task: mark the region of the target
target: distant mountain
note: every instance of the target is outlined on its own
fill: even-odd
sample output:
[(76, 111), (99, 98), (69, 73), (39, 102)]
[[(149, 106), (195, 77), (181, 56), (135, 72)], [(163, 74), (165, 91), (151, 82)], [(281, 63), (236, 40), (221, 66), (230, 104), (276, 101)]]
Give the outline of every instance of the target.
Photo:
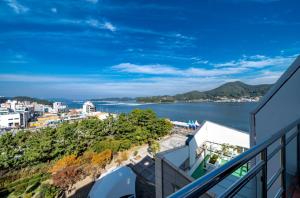
[(47, 105), (52, 105), (52, 102), (48, 101), (49, 100), (34, 98), (26, 96), (15, 96), (17, 97), (13, 97), (12, 100), (23, 101), (38, 102), (36, 103)]
[(174, 96), (163, 96), (143, 97), (139, 97), (135, 99), (139, 102), (153, 102), (157, 103), (164, 102), (185, 101), (206, 100), (217, 100), (221, 98), (236, 99), (243, 97), (251, 98), (263, 96), (270, 88), (272, 85), (268, 84), (256, 85), (249, 85), (239, 81), (234, 81), (236, 82), (232, 82), (226, 83), (214, 89), (207, 91), (199, 92), (201, 91), (193, 91), (181, 94), (178, 94)]

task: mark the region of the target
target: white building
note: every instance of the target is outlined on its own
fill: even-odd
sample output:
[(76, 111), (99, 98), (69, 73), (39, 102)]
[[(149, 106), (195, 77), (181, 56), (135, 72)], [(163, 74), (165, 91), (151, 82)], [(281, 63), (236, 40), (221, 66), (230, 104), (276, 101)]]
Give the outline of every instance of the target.
[(85, 114), (87, 114), (91, 113), (96, 112), (96, 108), (94, 104), (90, 101), (88, 101), (83, 104), (83, 108), (82, 112)]
[(0, 107), (0, 115), (5, 115), (12, 111), (13, 110), (8, 109), (10, 108)]
[[(187, 184), (201, 177), (211, 171), (221, 166), (237, 156), (249, 148), (250, 144), (249, 135), (245, 132), (241, 131), (208, 121), (205, 121), (200, 127), (198, 131), (191, 138), (187, 140), (186, 145), (162, 152), (156, 155), (155, 164), (155, 172), (156, 194), (156, 198), (166, 197)], [(230, 177), (230, 182), (234, 182), (240, 177), (247, 173), (247, 167), (245, 166)], [(220, 196), (220, 191), (227, 187), (220, 186), (216, 189), (210, 191), (210, 195), (215, 196)]]
[(35, 112), (39, 112), (44, 113), (45, 111), (45, 105), (36, 103), (33, 103), (34, 111)]
[(23, 126), (24, 126), (24, 122), (23, 115), (19, 113), (10, 113), (8, 114), (0, 115), (0, 128), (19, 128)]
[(6, 103), (1, 104), (1, 107), (4, 107), (12, 109), (14, 112), (16, 108), (17, 101), (13, 100), (7, 100)]
[(56, 113), (61, 113), (69, 111), (68, 110), (68, 108), (66, 104), (62, 102), (54, 102), (53, 104), (53, 108)]

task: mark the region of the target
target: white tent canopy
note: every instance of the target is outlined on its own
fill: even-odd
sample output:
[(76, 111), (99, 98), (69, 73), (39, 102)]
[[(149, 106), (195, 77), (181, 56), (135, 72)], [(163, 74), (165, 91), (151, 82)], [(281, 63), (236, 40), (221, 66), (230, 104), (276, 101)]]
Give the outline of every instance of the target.
[(135, 184), (136, 176), (134, 172), (129, 167), (125, 166), (121, 166), (104, 174), (99, 177), (93, 186), (90, 192), (89, 193), (89, 197), (92, 198), (119, 198), (126, 195), (135, 195)]

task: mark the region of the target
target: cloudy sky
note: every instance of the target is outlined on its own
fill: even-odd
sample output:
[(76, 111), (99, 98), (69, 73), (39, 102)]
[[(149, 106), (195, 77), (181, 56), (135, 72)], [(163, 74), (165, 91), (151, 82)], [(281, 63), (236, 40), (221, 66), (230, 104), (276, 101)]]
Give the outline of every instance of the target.
[(23, 95), (45, 98), (60, 97), (78, 99), (102, 97), (137, 96), (172, 94), (195, 90), (207, 90), (229, 81), (240, 80), (251, 84), (274, 83), (300, 52), (300, 27), (299, 0), (173, 0), (58, 0), (0, 0), (0, 95), (8, 96)]

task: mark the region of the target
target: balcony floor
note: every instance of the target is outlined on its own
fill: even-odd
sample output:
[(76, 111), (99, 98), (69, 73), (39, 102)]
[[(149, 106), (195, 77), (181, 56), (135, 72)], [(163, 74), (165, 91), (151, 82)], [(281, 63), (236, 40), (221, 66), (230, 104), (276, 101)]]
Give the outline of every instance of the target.
[[(208, 155), (206, 155), (204, 160), (203, 160), (192, 174), (191, 177), (194, 177), (192, 178), (197, 179), (201, 177), (207, 173), (207, 170), (205, 169), (205, 165), (209, 159), (210, 156)], [(247, 172), (247, 168), (246, 166), (242, 166), (242, 167), (238, 169), (234, 172), (233, 171), (232, 175), (238, 177), (243, 177)], [(221, 158), (220, 164), (223, 165), (229, 161)]]

